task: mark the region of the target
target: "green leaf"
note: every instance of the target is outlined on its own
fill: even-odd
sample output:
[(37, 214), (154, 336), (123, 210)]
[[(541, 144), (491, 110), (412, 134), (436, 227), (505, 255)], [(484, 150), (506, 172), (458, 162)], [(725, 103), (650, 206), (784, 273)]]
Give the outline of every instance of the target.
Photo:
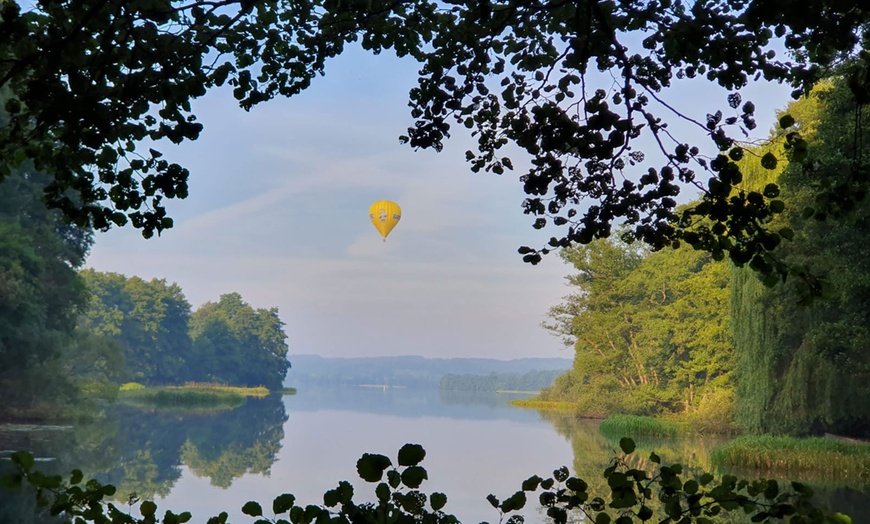
[(278, 515), (288, 511), (294, 506), (295, 502), (295, 496), (291, 494), (285, 494), (278, 495), (273, 501), (272, 508), (274, 514)]
[(447, 496), (444, 494), (439, 492), (435, 492), (430, 495), (430, 503), (433, 511), (438, 511), (443, 508), (446, 504), (447, 500)]
[(143, 517), (150, 517), (155, 515), (157, 509), (157, 505), (152, 501), (145, 500), (140, 505), (140, 512)]
[(357, 461), (357, 470), (360, 477), (369, 482), (377, 482), (381, 480), (385, 470), (392, 465), (390, 459), (384, 455), (376, 454), (370, 454), (366, 453)]
[(650, 461), (656, 464), (660, 464), (661, 463), (661, 459), (660, 458), (655, 452), (651, 452), (650, 457), (649, 456)]
[(782, 129), (787, 129), (795, 124), (795, 119), (790, 115), (786, 114), (779, 118), (779, 124)]
[(486, 498), (487, 501), (491, 504), (493, 508), (498, 508), (500, 504), (500, 503), (499, 499), (492, 494), (489, 494)]
[(386, 483), (381, 482), (377, 486), (375, 490), (376, 495), (379, 501), (383, 502), (387, 502), (389, 500), (391, 491), (389, 487)]
[(764, 187), (763, 191), (763, 195), (768, 198), (776, 198), (780, 193), (780, 189), (778, 185), (773, 183), (769, 183)]
[(778, 162), (777, 158), (772, 152), (768, 152), (761, 158), (761, 164), (764, 169), (771, 170), (776, 169)]
[(714, 480), (714, 476), (709, 473), (705, 473), (701, 475), (700, 480), (700, 484), (701, 486), (705, 486)]
[(610, 524), (612, 519), (611, 518), (608, 514), (604, 513), (599, 513), (595, 518), (595, 524)]
[(779, 488), (778, 484), (776, 480), (770, 480), (767, 485), (764, 491), (764, 495), (766, 499), (770, 500), (775, 498), (779, 493)]
[(570, 474), (569, 470), (563, 465), (560, 469), (554, 470), (553, 474), (555, 479), (559, 482), (563, 482), (567, 480)]
[(526, 491), (535, 491), (541, 483), (542, 479), (537, 474), (525, 480), (522, 484), (522, 489)]
[(401, 483), (401, 475), (397, 471), (393, 470), (389, 470), (387, 473), (387, 480), (390, 486), (394, 489), (398, 488)]
[(626, 454), (631, 454), (636, 448), (635, 443), (630, 437), (624, 437), (619, 440), (619, 445), (622, 451)]
[(328, 507), (333, 507), (337, 506), (340, 502), (340, 495), (338, 489), (332, 489), (325, 492), (323, 496), (323, 504)]
[(522, 509), (526, 505), (527, 499), (524, 491), (519, 491), (507, 499), (503, 501), (500, 507), (501, 511), (505, 513)]
[(70, 485), (76, 485), (80, 483), (83, 479), (83, 475), (82, 471), (78, 469), (74, 469), (71, 473), (69, 484), (70, 482)]
[(241, 509), (244, 514), (255, 517), (262, 516), (262, 508), (260, 504), (254, 501), (249, 501), (245, 503)]
[(226, 512), (222, 512), (218, 515), (208, 519), (207, 524), (225, 524), (228, 518), (228, 514)]
[(400, 466), (415, 466), (421, 462), (424, 458), (426, 453), (423, 447), (418, 444), (406, 444), (401, 447), (398, 453), (398, 462)]
[(576, 492), (584, 492), (588, 489), (588, 485), (584, 480), (577, 478), (573, 477), (566, 480), (566, 487), (570, 490)]
[(401, 474), (402, 483), (408, 487), (415, 489), (419, 487), (423, 481), (428, 478), (426, 470), (422, 467), (418, 466), (411, 466), (404, 470)]
[(10, 460), (20, 468), (23, 472), (29, 472), (33, 467), (34, 463), (34, 459), (33, 455), (27, 452), (19, 451), (14, 453), (10, 456)]

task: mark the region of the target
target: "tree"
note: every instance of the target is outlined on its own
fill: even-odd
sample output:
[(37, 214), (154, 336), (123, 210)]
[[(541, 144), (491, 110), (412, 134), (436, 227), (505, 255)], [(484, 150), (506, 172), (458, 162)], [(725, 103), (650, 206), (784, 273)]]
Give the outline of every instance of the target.
[(652, 253), (621, 242), (603, 239), (592, 243), (563, 250), (562, 257), (578, 271), (567, 279), (575, 290), (563, 303), (551, 309), (550, 316), (556, 322), (545, 326), (575, 348), (574, 368), (545, 391), (544, 397), (579, 402), (587, 416), (605, 416), (615, 411), (643, 414), (695, 410), (705, 396), (719, 389), (731, 389), (731, 372), (734, 366), (730, 335), (728, 266), (712, 261), (710, 255), (701, 251), (667, 249)]
[[(195, 140), (202, 128), (191, 111), (190, 101), (227, 82), (245, 110), (276, 96), (291, 96), (309, 87), (313, 77), (323, 73), (326, 61), (355, 41), (376, 54), (386, 49), (421, 62), (419, 85), (410, 92), (411, 115), (416, 121), (403, 139), (414, 147), (440, 149), (454, 122), (474, 130), (478, 149), (467, 153), (472, 169), (503, 173), (514, 165), (500, 150), (511, 143), (528, 155), (532, 167), (520, 178), (528, 195), (523, 207), (540, 229), (550, 220), (561, 230), (544, 249), (520, 248), (526, 261), (536, 263), (549, 249), (609, 236), (616, 222), (629, 224), (627, 235), (659, 249), (682, 241), (766, 274), (788, 271), (771, 253), (781, 238), (765, 224), (782, 209), (775, 186), (766, 191), (733, 190), (741, 184), (742, 135), (755, 127), (753, 102), (743, 100), (740, 91), (755, 77), (792, 84), (798, 97), (834, 69), (847, 78), (853, 98), (862, 106), (870, 100), (870, 55), (861, 49), (870, 14), (852, 3), (832, 0), (717, 0), (686, 6), (683, 2), (605, 1), (540, 2), (525, 0), (452, 0), (446, 4), (413, 0), (344, 1), (228, 0), (217, 2), (130, 0), (43, 1), (22, 9), (16, 1), (6, 0), (0, 14), (0, 86), (14, 95), (5, 105), (11, 120), (0, 129), (0, 155), (17, 165), (28, 160), (54, 177), (46, 192), (47, 202), (78, 223), (102, 229), (131, 222), (147, 237), (173, 226), (162, 204), (163, 198), (184, 198), (188, 193), (186, 168), (163, 159), (160, 151), (137, 152), (137, 143)], [(675, 79), (702, 78), (729, 91), (727, 109), (711, 108), (706, 117), (688, 117), (661, 97)], [(679, 212), (675, 205), (682, 186), (693, 187), (702, 193), (698, 204)], [(666, 124), (674, 119), (689, 121), (699, 132), (692, 140), (674, 136)], [(869, 180), (859, 172), (851, 173), (850, 198), (859, 199)], [(649, 136), (657, 151), (638, 151), (641, 135)], [(704, 135), (715, 152), (707, 156), (695, 141)], [(760, 160), (767, 169), (777, 166), (777, 156), (765, 154)], [(791, 139), (797, 151), (806, 152), (803, 140), (797, 134)], [(818, 188), (820, 196), (832, 194), (838, 183)], [(700, 219), (711, 221), (706, 228), (688, 230)], [(596, 69), (612, 80), (598, 84)], [(783, 47), (790, 58), (776, 56)]]
[[(785, 262), (825, 277), (818, 285), (825, 300), (812, 302), (806, 289), (791, 282), (770, 290), (762, 288), (752, 277), (735, 270), (733, 307), (736, 349), (739, 357), (739, 422), (753, 431), (800, 434), (830, 432), (860, 436), (870, 434), (870, 410), (868, 382), (870, 375), (869, 330), (870, 263), (865, 239), (870, 231), (870, 205), (831, 195), (828, 206), (846, 219), (835, 222), (814, 219), (818, 188), (834, 179), (843, 182), (842, 173), (866, 172), (870, 163), (870, 153), (860, 150), (860, 139), (870, 128), (862, 121), (850, 121), (858, 109), (844, 80), (835, 78), (814, 90), (810, 98), (792, 104), (786, 111), (797, 118), (794, 127), (800, 128), (807, 141), (810, 159), (791, 157), (774, 178), (783, 188), (783, 198), (790, 206), (775, 225), (797, 240), (782, 247), (781, 254)], [(787, 136), (775, 136), (777, 147), (783, 147)]]
[(153, 384), (176, 383), (187, 379), (193, 362), (190, 358), (190, 339), (187, 332), (190, 307), (180, 287), (176, 283), (169, 284), (163, 279), (144, 280), (138, 277), (129, 277), (114, 273), (103, 273), (90, 269), (80, 272), (91, 293), (90, 307), (80, 320), (82, 329), (99, 336), (109, 337), (118, 342), (122, 349), (127, 371), (131, 378)]
[(198, 379), (250, 386), (262, 385), (274, 390), (281, 389), (288, 368), (286, 336), (276, 308), (256, 310), (246, 303), (238, 293), (229, 293), (221, 296), (217, 303), (209, 302), (203, 305), (190, 317), (190, 336), (193, 342), (193, 357), (198, 363)]
[(74, 342), (73, 332), (77, 315), (86, 302), (86, 292), (75, 270), (83, 263), (92, 241), (91, 231), (65, 225), (59, 212), (46, 209), (40, 200), (40, 195), (49, 178), (32, 170), (22, 169), (10, 174), (0, 188), (0, 363), (0, 390), (7, 406), (31, 403), (35, 398), (46, 398), (52, 394), (60, 398), (75, 396), (75, 388), (66, 376), (54, 374), (59, 359), (65, 358)]

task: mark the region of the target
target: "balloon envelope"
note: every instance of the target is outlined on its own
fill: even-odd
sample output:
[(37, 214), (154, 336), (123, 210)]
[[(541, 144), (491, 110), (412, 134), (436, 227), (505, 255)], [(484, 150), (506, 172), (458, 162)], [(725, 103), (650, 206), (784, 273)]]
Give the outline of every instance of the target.
[(392, 230), (398, 223), (401, 218), (401, 208), (394, 202), (387, 200), (383, 200), (373, 203), (369, 210), (370, 218), (375, 227), (385, 240)]

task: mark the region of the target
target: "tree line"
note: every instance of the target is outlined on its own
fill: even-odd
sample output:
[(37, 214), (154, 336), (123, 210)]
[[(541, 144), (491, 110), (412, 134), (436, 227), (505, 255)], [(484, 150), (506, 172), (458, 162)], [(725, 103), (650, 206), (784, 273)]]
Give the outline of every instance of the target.
[[(819, 186), (840, 179), (843, 185), (870, 168), (870, 154), (859, 140), (870, 130), (865, 122), (853, 118), (858, 108), (843, 77), (834, 77), (818, 85), (809, 97), (792, 103), (782, 113), (768, 145), (747, 148), (733, 157), (742, 163), (744, 178), (735, 192), (766, 191), (785, 211), (769, 224), (778, 236), (772, 240), (781, 262), (806, 276), (775, 284), (751, 271), (716, 259), (715, 253), (687, 248), (654, 250), (618, 239), (604, 239), (562, 250), (561, 257), (577, 271), (568, 280), (574, 292), (550, 311), (546, 327), (575, 349), (574, 367), (541, 394), (543, 399), (575, 401), (587, 415), (602, 416), (618, 412), (650, 415), (680, 413), (688, 416), (733, 417), (739, 425), (751, 431), (800, 434), (831, 432), (859, 436), (870, 435), (870, 353), (870, 259), (865, 240), (870, 232), (870, 203), (845, 197), (823, 205), (837, 209), (838, 221), (817, 214)], [(771, 152), (790, 161), (763, 170), (750, 160)], [(703, 231), (716, 225), (698, 220), (692, 227)], [(794, 146), (797, 132), (805, 144)]]
[(490, 373), (486, 375), (462, 374), (447, 374), (441, 378), (439, 386), (441, 390), (454, 391), (485, 391), (489, 392), (502, 391), (538, 391), (550, 385), (556, 377), (563, 372), (555, 370), (533, 370), (522, 374), (518, 373)]
[(148, 384), (163, 384), (202, 380), (279, 389), (289, 366), (286, 340), (277, 308), (256, 309), (246, 303), (238, 293), (229, 293), (192, 311), (179, 285), (160, 279), (147, 280), (82, 268), (93, 241), (92, 230), (67, 223), (59, 211), (46, 209), (41, 197), (50, 178), (27, 165), (11, 173), (0, 186), (0, 363), (0, 394), (4, 400), (0, 414), (15, 415), (26, 407), (31, 415), (52, 416), (58, 400), (111, 395), (120, 382), (136, 381)]
[(121, 350), (127, 375), (132, 380), (148, 384), (174, 384), (188, 382), (216, 382), (247, 386), (263, 385), (271, 389), (280, 389), (288, 368), (286, 336), (276, 308), (256, 309), (246, 303), (238, 293), (222, 294), (217, 302), (207, 302), (193, 312), (179, 286), (164, 279), (145, 280), (114, 273), (104, 273), (89, 269), (79, 273), (91, 294), (89, 306), (79, 322), (83, 329), (116, 342)]

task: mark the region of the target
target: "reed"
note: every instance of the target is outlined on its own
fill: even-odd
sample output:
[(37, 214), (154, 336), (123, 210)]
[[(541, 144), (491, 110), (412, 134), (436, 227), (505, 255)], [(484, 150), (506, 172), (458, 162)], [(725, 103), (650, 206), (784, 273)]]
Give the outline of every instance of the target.
[(146, 387), (136, 383), (127, 383), (120, 388), (119, 399), (123, 402), (130, 404), (166, 409), (232, 409), (244, 404), (246, 397), (262, 398), (270, 394), (269, 390), (263, 386), (253, 387), (240, 387), (211, 383), (203, 383), (189, 382), (181, 386)]
[(265, 386), (249, 387), (245, 387), (229, 386), (220, 384), (212, 383), (186, 382), (183, 386), (168, 386), (168, 388), (175, 388), (189, 390), (212, 391), (225, 391), (235, 393), (247, 397), (255, 397), (260, 398), (268, 396), (270, 392)]
[(770, 436), (742, 436), (713, 450), (711, 457), (714, 464), (744, 470), (754, 470), (772, 474), (827, 479), (845, 479), (856, 481), (870, 482), (870, 443), (851, 442), (827, 438), (801, 438)]
[(149, 407), (163, 409), (206, 410), (215, 410), (232, 409), (245, 404), (245, 396), (236, 392), (214, 388), (160, 387), (121, 391), (118, 399), (125, 403), (142, 407)]
[(634, 438), (645, 437), (660, 437), (671, 438), (676, 436), (683, 431), (683, 426), (678, 423), (671, 421), (642, 416), (628, 415), (611, 415), (600, 423), (599, 430), (602, 435), (609, 437), (630, 437)]

